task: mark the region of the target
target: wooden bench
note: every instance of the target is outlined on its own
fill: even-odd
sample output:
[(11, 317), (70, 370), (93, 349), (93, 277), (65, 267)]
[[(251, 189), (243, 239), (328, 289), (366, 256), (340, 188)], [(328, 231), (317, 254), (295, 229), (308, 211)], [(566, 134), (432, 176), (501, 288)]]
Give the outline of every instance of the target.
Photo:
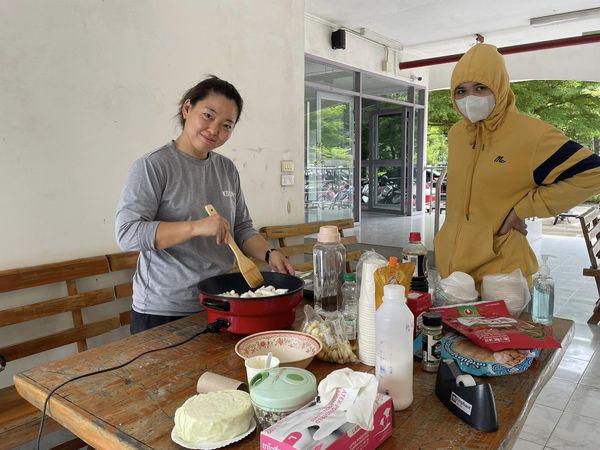
[(600, 272), (598, 259), (600, 254), (600, 205), (596, 205), (588, 210), (578, 217), (580, 222), (590, 261), (590, 268), (583, 269), (583, 275), (594, 277), (599, 296), (591, 316), (587, 322), (591, 324), (598, 324), (600, 321)]
[[(288, 245), (288, 239), (303, 237), (305, 242), (307, 236), (318, 233), (320, 226), (337, 226), (342, 237), (341, 242), (345, 245), (352, 245), (358, 242), (356, 236), (344, 236), (344, 230), (355, 228), (353, 219), (341, 219), (339, 220), (306, 223), (294, 225), (272, 226), (261, 227), (260, 231), (267, 239), (278, 242), (279, 249), (286, 257), (291, 258), (295, 256), (304, 255), (312, 253), (314, 243), (311, 242), (292, 245)], [(308, 261), (295, 262), (291, 259), (292, 264), (297, 271), (305, 271), (312, 270), (313, 266), (312, 260)], [(347, 271), (351, 271), (351, 264), (359, 259), (362, 251), (347, 251)]]
[[(129, 297), (132, 293), (132, 283), (113, 284), (109, 287), (81, 292), (78, 288), (77, 281), (87, 277), (99, 276), (134, 268), (137, 260), (137, 252), (129, 252), (74, 260), (18, 269), (0, 271), (0, 308), (2, 308), (2, 295), (30, 288), (53, 286), (57, 283), (65, 283), (67, 295), (59, 298), (39, 301), (20, 306), (0, 309), (0, 327), (6, 327), (42, 318), (51, 318), (60, 314), (70, 313), (73, 327), (38, 338), (24, 340), (15, 344), (7, 345), (0, 343), (0, 354), (5, 358), (8, 366), (13, 361), (70, 344), (76, 343), (78, 352), (86, 351), (89, 339), (130, 324), (130, 311), (124, 311), (114, 317), (90, 323), (84, 323), (82, 309)], [(40, 418), (40, 411), (19, 396), (14, 386), (0, 389), (0, 448), (13, 448), (35, 440)], [(78, 438), (56, 447), (63, 449), (78, 448), (87, 445)], [(44, 426), (45, 435), (58, 429), (60, 425), (48, 417)]]

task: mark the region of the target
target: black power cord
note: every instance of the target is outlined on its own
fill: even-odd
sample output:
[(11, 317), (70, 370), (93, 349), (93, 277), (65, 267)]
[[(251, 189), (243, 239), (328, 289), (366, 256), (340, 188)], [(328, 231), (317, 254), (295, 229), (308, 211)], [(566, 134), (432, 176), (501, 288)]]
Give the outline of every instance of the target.
[(217, 333), (220, 329), (229, 327), (231, 323), (227, 320), (219, 318), (215, 322), (209, 323), (205, 329), (178, 343), (164, 347), (147, 351), (124, 363), (117, 366), (112, 367), (80, 375), (70, 379), (62, 383), (50, 391), (45, 400), (42, 413), (37, 439), (36, 449), (39, 450), (40, 446), (43, 429), (46, 413), (48, 403), (52, 395), (59, 389), (70, 382), (94, 375), (104, 373), (122, 368), (135, 361), (141, 357), (150, 353), (177, 347), (182, 345), (205, 333)]

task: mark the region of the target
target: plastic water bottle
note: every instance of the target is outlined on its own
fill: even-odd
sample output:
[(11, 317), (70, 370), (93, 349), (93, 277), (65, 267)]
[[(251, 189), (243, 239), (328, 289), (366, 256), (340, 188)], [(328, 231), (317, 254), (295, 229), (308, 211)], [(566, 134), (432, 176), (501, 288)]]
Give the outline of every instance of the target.
[(542, 255), (543, 262), (538, 273), (534, 276), (533, 283), (532, 318), (534, 322), (546, 325), (551, 325), (553, 320), (554, 298), (554, 281), (550, 274), (550, 268), (547, 263), (548, 258), (552, 255)]
[(392, 396), (394, 410), (403, 410), (410, 406), (413, 400), (413, 339), (414, 317), (407, 304), (403, 285), (385, 285), (384, 290), (383, 303), (376, 313), (376, 370), (375, 374), (379, 382), (379, 392)]
[(415, 264), (415, 269), (412, 280), (411, 279), (410, 289), (414, 291), (424, 292), (428, 292), (429, 287), (428, 282), (428, 265), (427, 261), (428, 251), (421, 241), (421, 236), (419, 232), (411, 232), (409, 235), (409, 242), (402, 250), (403, 258), (403, 262), (411, 262)]
[(346, 273), (344, 276), (344, 283), (342, 287), (342, 291), (343, 303), (341, 308), (344, 320), (346, 336), (352, 345), (357, 340), (357, 307), (356, 290), (355, 273)]
[(320, 313), (324, 313), (338, 311), (342, 305), (342, 292), (343, 276), (345, 272), (346, 258), (346, 254), (345, 247), (341, 244), (339, 232), (337, 226), (322, 226), (319, 231), (316, 243), (313, 248), (314, 292), (314, 298), (315, 310)]

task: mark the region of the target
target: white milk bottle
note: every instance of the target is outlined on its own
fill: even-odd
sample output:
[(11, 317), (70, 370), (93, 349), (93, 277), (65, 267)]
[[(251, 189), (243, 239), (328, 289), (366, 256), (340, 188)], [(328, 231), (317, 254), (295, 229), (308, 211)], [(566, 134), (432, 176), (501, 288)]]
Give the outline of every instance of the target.
[(391, 396), (395, 410), (403, 410), (410, 406), (413, 400), (413, 339), (414, 317), (406, 303), (405, 291), (403, 285), (386, 285), (384, 288), (383, 303), (376, 313), (376, 369), (375, 374), (379, 382), (379, 392)]

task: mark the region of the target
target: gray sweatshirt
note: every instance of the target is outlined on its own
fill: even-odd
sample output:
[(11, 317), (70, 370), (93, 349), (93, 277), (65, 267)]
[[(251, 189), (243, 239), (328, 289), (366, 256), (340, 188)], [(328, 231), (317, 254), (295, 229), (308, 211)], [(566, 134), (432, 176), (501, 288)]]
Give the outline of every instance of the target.
[(200, 311), (198, 283), (202, 280), (231, 270), (235, 261), (234, 255), (226, 244), (217, 246), (215, 237), (196, 237), (184, 243), (162, 250), (157, 250), (155, 246), (156, 231), (161, 220), (169, 222), (195, 220), (207, 217), (204, 207), (209, 203), (232, 225), (234, 237), (240, 248), (247, 239), (256, 234), (241, 190), (239, 174), (233, 162), (224, 156), (211, 152), (206, 160), (199, 160), (181, 152), (172, 142), (136, 160), (129, 172), (116, 213), (116, 240), (123, 251), (140, 251), (133, 283), (133, 309), (140, 313), (170, 316), (188, 315)]

